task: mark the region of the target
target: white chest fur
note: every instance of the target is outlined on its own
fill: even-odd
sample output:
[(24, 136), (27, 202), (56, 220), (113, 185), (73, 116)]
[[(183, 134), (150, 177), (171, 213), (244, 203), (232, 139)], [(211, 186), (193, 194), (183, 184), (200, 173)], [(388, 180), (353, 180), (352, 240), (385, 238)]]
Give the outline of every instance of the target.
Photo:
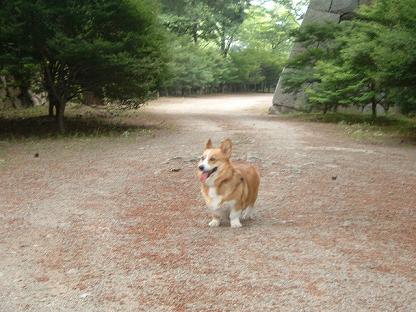
[(221, 196), (219, 196), (215, 187), (209, 187), (208, 194), (211, 200), (209, 207), (210, 209), (215, 210), (220, 208), (221, 198)]
[(216, 188), (214, 187), (209, 187), (208, 194), (211, 200), (209, 207), (212, 210), (217, 212), (222, 211), (226, 212), (233, 208), (235, 204), (234, 200), (221, 203), (222, 202), (222, 198), (217, 192)]

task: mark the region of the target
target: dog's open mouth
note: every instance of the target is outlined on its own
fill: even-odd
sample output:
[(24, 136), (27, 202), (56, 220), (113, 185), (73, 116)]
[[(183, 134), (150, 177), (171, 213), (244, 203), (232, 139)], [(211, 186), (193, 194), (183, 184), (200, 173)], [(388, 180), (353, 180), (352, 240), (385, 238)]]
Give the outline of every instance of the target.
[(217, 169), (217, 167), (213, 168), (212, 170), (208, 171), (204, 171), (201, 173), (200, 180), (202, 183), (206, 183), (205, 182)]

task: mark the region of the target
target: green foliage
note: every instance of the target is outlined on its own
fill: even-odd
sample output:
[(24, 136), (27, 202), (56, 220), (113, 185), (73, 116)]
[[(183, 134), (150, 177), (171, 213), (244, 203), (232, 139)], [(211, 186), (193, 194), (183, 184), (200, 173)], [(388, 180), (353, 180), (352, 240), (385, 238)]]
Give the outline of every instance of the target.
[(194, 43), (198, 43), (201, 40), (209, 40), (215, 43), (219, 47), (223, 57), (226, 57), (238, 31), (239, 27), (243, 22), (246, 16), (246, 10), (249, 6), (250, 1), (244, 0), (214, 0), (184, 0), (178, 1), (162, 0), (165, 10), (164, 23), (170, 31), (181, 36), (185, 35), (191, 38)]
[(357, 18), (352, 21), (345, 21), (338, 25), (330, 24), (312, 25), (301, 30), (298, 36), (299, 42), (306, 47), (305, 51), (289, 62), (290, 73), (285, 81), (286, 91), (295, 92), (305, 88), (309, 108), (326, 111), (341, 106), (349, 106), (354, 105), (361, 108), (370, 103), (372, 107), (373, 117), (375, 117), (377, 104), (381, 105), (387, 110), (393, 105), (399, 106), (405, 114), (416, 110), (416, 93), (414, 86), (416, 82), (416, 40), (414, 35), (416, 31), (416, 11), (413, 0), (391, 1), (378, 0), (371, 6), (363, 6), (358, 12)]
[(168, 50), (171, 57), (165, 77), (160, 89), (162, 94), (177, 94), (206, 93), (226, 91), (271, 90), (276, 83), (292, 45), (292, 40), (289, 33), (299, 26), (293, 14), (285, 7), (277, 5), (272, 9), (268, 10), (261, 6), (248, 5), (248, 1), (195, 1), (191, 0), (173, 1), (164, 0), (163, 20), (164, 24), (171, 33), (169, 38), (170, 46)]
[(3, 69), (8, 70), (16, 64), (20, 66), (37, 66), (40, 70), (43, 89), (48, 92), (50, 103), (56, 107), (57, 119), (62, 131), (65, 104), (87, 90), (102, 93), (110, 100), (142, 99), (157, 87), (160, 75), (163, 70), (163, 39), (158, 22), (157, 7), (151, 1), (143, 0), (91, 0), (87, 1), (71, 0), (54, 1), (48, 0), (35, 1), (23, 0), (3, 1), (0, 17), (0, 25), (7, 27), (1, 28), (0, 37), (3, 41), (0, 64)]
[(319, 83), (306, 88), (304, 93), (307, 95), (308, 101), (312, 108), (317, 108), (326, 112), (329, 110), (335, 110), (340, 106), (346, 106), (350, 105), (351, 96), (352, 98), (362, 86), (362, 81), (358, 80), (355, 74), (347, 68), (341, 68), (343, 67), (330, 62), (319, 61), (315, 64), (314, 71), (315, 71), (314, 75)]
[(191, 39), (194, 43), (198, 43), (201, 40), (208, 40), (213, 38), (213, 26), (211, 9), (204, 1), (188, 0), (173, 1), (171, 0), (162, 0), (163, 8), (163, 17), (162, 15), (163, 22), (169, 31), (179, 36), (185, 36)]
[(220, 48), (221, 54), (226, 58), (237, 35), (240, 26), (244, 21), (247, 15), (245, 10), (250, 6), (250, 1), (246, 0), (206, 0), (207, 4), (212, 10), (212, 20), (213, 32), (215, 35), (214, 39), (216, 43)]
[(273, 10), (268, 10), (260, 6), (252, 6), (247, 13), (247, 17), (242, 26), (239, 33), (238, 40), (243, 44), (249, 45), (249, 47), (265, 50), (272, 50), (276, 52), (283, 51), (288, 52), (292, 46), (291, 32), (299, 26), (295, 17), (290, 11), (283, 7), (277, 6)]
[(298, 25), (293, 15), (286, 9), (282, 7), (277, 7), (271, 11), (261, 7), (252, 6), (250, 9), (244, 22), (241, 27), (237, 42), (230, 54), (231, 59), (230, 68), (231, 75), (229, 82), (243, 84), (261, 84), (269, 88), (276, 83), (292, 45), (292, 41), (289, 33), (298, 27)]
[(188, 42), (182, 38), (172, 37), (172, 41), (170, 51), (171, 55), (171, 59), (167, 66), (167, 74), (161, 86), (161, 91), (166, 93), (182, 95), (193, 93), (200, 91), (208, 91), (210, 87), (217, 85), (222, 81), (222, 76), (224, 69), (224, 60), (218, 52), (214, 48), (210, 47), (204, 49), (192, 43)]

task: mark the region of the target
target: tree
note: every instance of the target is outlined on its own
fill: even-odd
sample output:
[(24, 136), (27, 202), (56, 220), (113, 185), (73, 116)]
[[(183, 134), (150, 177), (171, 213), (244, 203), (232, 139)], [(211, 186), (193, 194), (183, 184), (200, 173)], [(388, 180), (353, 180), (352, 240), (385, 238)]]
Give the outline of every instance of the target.
[(363, 87), (364, 82), (358, 79), (355, 73), (348, 68), (343, 68), (342, 65), (337, 65), (330, 61), (318, 61), (315, 66), (314, 74), (316, 81), (320, 81), (315, 86), (313, 84), (305, 89), (305, 93), (307, 96), (310, 106), (307, 110), (316, 109), (320, 109), (325, 113), (331, 110), (336, 111), (339, 106), (347, 107), (353, 103), (357, 104), (355, 97)]
[(28, 42), (23, 31), (23, 27), (17, 28), (15, 24), (11, 22), (13, 20), (6, 8), (12, 4), (6, 1), (0, 1), (1, 8), (0, 15), (0, 75), (5, 77), (8, 81), (12, 80), (15, 85), (20, 88), (21, 92), (20, 98), (24, 106), (29, 106), (33, 104), (28, 92), (31, 81), (38, 70), (35, 60), (23, 50), (20, 48)]
[(2, 67), (8, 66), (13, 59), (20, 57), (25, 63), (39, 66), (44, 90), (48, 93), (50, 107), (56, 109), (56, 119), (60, 131), (64, 131), (64, 113), (67, 102), (76, 98), (85, 91), (101, 91), (109, 100), (141, 99), (157, 86), (160, 74), (163, 69), (163, 57), (162, 53), (163, 37), (158, 29), (157, 8), (151, 1), (141, 0), (64, 0), (60, 1), (44, 0), (35, 1), (23, 0), (1, 1), (2, 9), (0, 17), (0, 25), (10, 25), (5, 29), (0, 30), (1, 38), (7, 38), (2, 47), (2, 54), (12, 56), (8, 58), (2, 58)]
[(226, 58), (231, 46), (235, 39), (240, 26), (246, 17), (246, 10), (250, 5), (250, 1), (246, 0), (183, 0), (177, 1), (167, 0), (163, 0), (164, 10), (164, 23), (170, 31), (178, 35), (186, 35), (190, 36), (196, 45), (201, 40), (214, 42), (219, 48), (224, 58)]
[(359, 9), (354, 20), (343, 22), (339, 24), (310, 25), (299, 32), (298, 39), (306, 49), (290, 61), (288, 65), (291, 70), (284, 82), (287, 92), (296, 92), (305, 89), (308, 103), (311, 109), (321, 109), (325, 111), (331, 108), (335, 109), (340, 105), (344, 106), (355, 105), (361, 108), (371, 103), (372, 117), (376, 117), (378, 104), (382, 105), (387, 112), (391, 105), (398, 105), (405, 114), (416, 110), (416, 40), (414, 36), (416, 29), (416, 9), (412, 0), (398, 1), (377, 0), (370, 6), (364, 6)]
[(298, 28), (299, 25), (293, 15), (284, 7), (278, 5), (270, 9), (253, 5), (247, 11), (247, 17), (241, 26), (231, 51), (232, 66), (231, 67), (238, 77), (238, 81), (243, 84), (253, 84), (255, 88), (259, 87), (263, 90), (265, 88), (269, 89), (274, 86), (278, 78), (292, 46), (292, 39), (289, 33)]
[(216, 41), (224, 58), (226, 58), (233, 42), (234, 42), (240, 26), (244, 21), (246, 17), (246, 10), (250, 5), (250, 0), (206, 0), (212, 12), (211, 19), (213, 30), (216, 36)]
[(166, 76), (161, 86), (162, 90), (165, 94), (178, 94), (183, 95), (205, 91), (208, 92), (210, 88), (220, 83), (221, 68), (224, 68), (223, 60), (217, 51), (211, 48), (200, 48), (198, 45), (188, 42), (184, 39), (176, 38), (173, 36), (170, 48), (171, 60), (167, 65), (169, 75)]
[(416, 31), (416, 10), (415, 1), (411, 0), (393, 1), (377, 0), (372, 6), (364, 7), (359, 11), (359, 21), (363, 30), (372, 29), (373, 34), (364, 47), (373, 45), (372, 58), (377, 70), (375, 78), (382, 90), (385, 105), (398, 105), (403, 113), (416, 112), (416, 39), (415, 35)]
[(188, 36), (192, 38), (193, 43), (197, 44), (201, 40), (208, 40), (213, 38), (211, 18), (211, 11), (204, 1), (192, 0), (182, 0), (178, 1), (166, 0), (162, 0), (163, 8), (164, 8), (163, 21), (164, 25), (172, 32), (180, 36)]
[(377, 69), (373, 60), (372, 53), (376, 43), (368, 44), (371, 31), (361, 31), (357, 23), (345, 22), (338, 25), (329, 23), (305, 27), (299, 34), (299, 40), (307, 49), (289, 62), (289, 68), (293, 69), (287, 76), (284, 83), (288, 92), (297, 92), (304, 88), (308, 106), (307, 110), (321, 109), (324, 113), (331, 109), (336, 111), (339, 106), (347, 107), (354, 105), (362, 108), (371, 102), (373, 118), (376, 118), (376, 106), (382, 100), (377, 98), (382, 95), (380, 83), (376, 79)]

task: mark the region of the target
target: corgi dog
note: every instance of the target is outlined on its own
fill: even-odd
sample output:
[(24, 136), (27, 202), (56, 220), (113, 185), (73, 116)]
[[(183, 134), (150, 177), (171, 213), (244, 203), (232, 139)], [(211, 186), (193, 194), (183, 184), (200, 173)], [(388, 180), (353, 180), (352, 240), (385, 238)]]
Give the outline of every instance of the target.
[(207, 205), (212, 215), (212, 219), (209, 223), (209, 227), (218, 227), (223, 219), (229, 218), (231, 228), (238, 228), (242, 226), (240, 219), (252, 219), (253, 207), (257, 198), (260, 180), (259, 172), (253, 165), (246, 163), (232, 163), (230, 159), (232, 150), (232, 143), (230, 139), (227, 139), (222, 142), (219, 148), (214, 148), (210, 138), (206, 144), (204, 152), (199, 161), (197, 174), (201, 184), (201, 191)]

